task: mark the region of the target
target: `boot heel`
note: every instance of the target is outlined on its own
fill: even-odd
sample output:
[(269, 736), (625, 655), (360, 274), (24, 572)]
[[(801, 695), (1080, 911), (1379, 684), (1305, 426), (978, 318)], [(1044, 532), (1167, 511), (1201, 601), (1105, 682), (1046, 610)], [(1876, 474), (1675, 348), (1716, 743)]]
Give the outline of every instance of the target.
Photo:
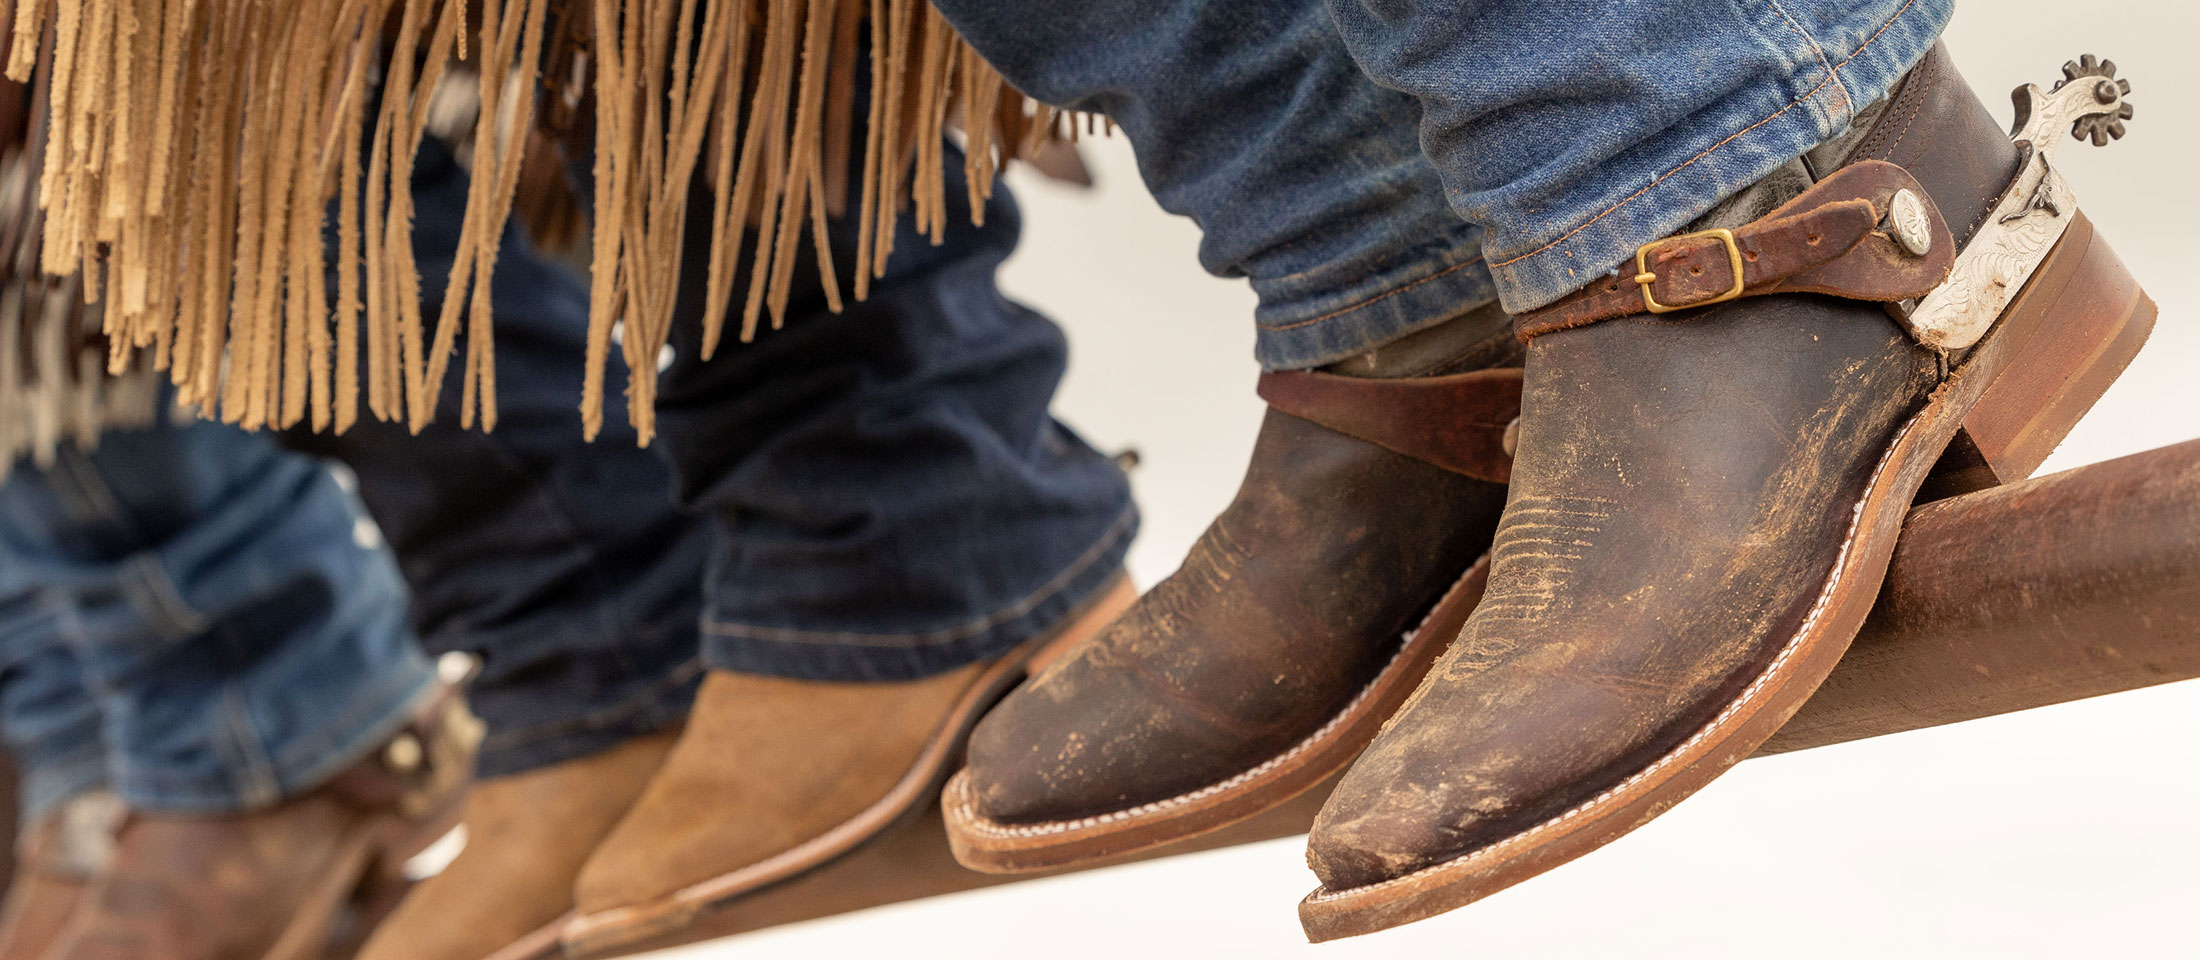
[(1964, 420), (1963, 428), (1940, 460), (1920, 502), (2027, 479), (2124, 371), (2153, 330), (2158, 308), (2081, 212), (2076, 215), (2054, 253), (2004, 316), (1998, 335), (2015, 337), (2013, 354)]

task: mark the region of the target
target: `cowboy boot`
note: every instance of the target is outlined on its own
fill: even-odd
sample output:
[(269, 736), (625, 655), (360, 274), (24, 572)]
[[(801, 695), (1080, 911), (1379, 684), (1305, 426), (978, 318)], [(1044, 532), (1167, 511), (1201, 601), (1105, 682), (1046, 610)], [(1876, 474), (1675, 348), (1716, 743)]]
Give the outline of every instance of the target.
[(1858, 133), (1797, 160), (1796, 195), (1757, 217), (1754, 204), (1714, 229), (1646, 244), (1628, 270), (1519, 319), (1527, 365), (1511, 501), (1496, 539), (1485, 600), (1423, 685), (1342, 780), (1314, 825), (1308, 857), (1322, 884), (1300, 907), (1313, 940), (1366, 933), (1449, 910), (1596, 848), (1651, 819), (1754, 751), (1792, 715), (1839, 659), (1872, 606), (1906, 512), (1942, 455), (1981, 482), (2027, 476), (2130, 360), (2152, 325), (2153, 305), (2075, 207), (2049, 161), (2063, 136), (2120, 134), (2125, 91), (2106, 64), (2070, 64), (2065, 85), (2020, 90), (2016, 140), (2004, 135), (1937, 46)]
[(678, 730), (669, 730), (634, 739), (598, 754), (479, 783), (467, 798), (463, 822), (467, 832), (467, 846), (443, 872), (415, 886), (368, 940), (357, 960), (477, 960), (541, 956), (555, 949), (558, 929), (572, 907), (574, 884), (587, 858), (631, 808), (676, 742)]
[(992, 873), (1057, 868), (1167, 844), (1252, 817), (1325, 780), (1352, 761), (1453, 635), (1480, 595), (1484, 559), (1506, 494), (1505, 432), (1517, 414), (1519, 374), (1507, 316), (1491, 306), (1328, 369), (1267, 374), (1260, 391), (1270, 403), (1242, 488), (1175, 573), (1144, 596), (1111, 629), (1011, 695), (979, 724), (967, 769), (950, 783), (942, 804), (955, 854), (967, 866)]
[(568, 954), (594, 953), (679, 931), (718, 905), (833, 861), (928, 805), (979, 714), (1060, 648), (1080, 642), (1110, 621), (1133, 599), (1128, 578), (1120, 575), (1055, 628), (1000, 659), (913, 681), (834, 683), (715, 671), (705, 679), (678, 744), (637, 803), (584, 866), (576, 886), (577, 915), (561, 935)]
[(0, 906), (0, 960), (41, 960), (112, 862), (115, 834), (124, 813), (118, 797), (103, 790), (72, 797), (37, 823), (21, 839), (13, 877), (4, 906)]
[(453, 827), (479, 737), (479, 725), (448, 688), (380, 749), (311, 793), (266, 810), (234, 816), (188, 816), (131, 812), (118, 833), (111, 865), (46, 957), (50, 960), (304, 960), (321, 957), (339, 914), (356, 891), (401, 880), (402, 863)]

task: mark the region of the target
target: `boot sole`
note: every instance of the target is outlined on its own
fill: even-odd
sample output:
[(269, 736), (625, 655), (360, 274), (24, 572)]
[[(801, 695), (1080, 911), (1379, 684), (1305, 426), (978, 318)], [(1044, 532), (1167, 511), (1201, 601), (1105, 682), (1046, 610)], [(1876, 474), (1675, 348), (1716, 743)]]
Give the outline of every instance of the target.
[(1971, 439), (2003, 480), (2034, 469), (2125, 368), (2151, 331), (2157, 308), (2080, 212), (2025, 288), (1971, 354), (1896, 433), (1875, 469), (1813, 609), (1765, 670), (1704, 727), (1673, 749), (1607, 790), (1549, 820), (1457, 858), (1379, 883), (1342, 889), (1316, 888), (1299, 906), (1308, 939), (1318, 942), (1371, 933), (1448, 912), (1593, 851), (1657, 817), (1757, 750), (1796, 712), (1838, 663), (1876, 600), (1907, 509), (1958, 432)]
[(942, 810), (953, 855), (964, 867), (987, 873), (1023, 873), (1065, 868), (1135, 853), (1196, 837), (1247, 819), (1281, 805), (1349, 766), (1406, 698), (1456, 636), (1481, 597), (1487, 580), (1488, 560), (1486, 553), (1465, 571), (1406, 636), (1391, 660), (1347, 705), (1307, 738), (1237, 775), (1175, 797), (1073, 820), (1028, 822), (1000, 822), (978, 812), (967, 771), (956, 774), (942, 796)]
[[(791, 880), (841, 859), (892, 828), (921, 813), (932, 803), (980, 716), (1025, 677), (1037, 672), (1067, 649), (1091, 637), (1130, 602), (1128, 597), (1113, 609), (1106, 609), (1119, 588), (1112, 583), (1090, 604), (1067, 618), (1062, 632), (1038, 638), (986, 670), (957, 698), (910, 768), (887, 794), (849, 819), (791, 849), (645, 903), (575, 916), (561, 929), (559, 940), (568, 957), (616, 952), (623, 947), (675, 934), (718, 908), (757, 891)], [(1088, 620), (1105, 617), (1087, 630)]]

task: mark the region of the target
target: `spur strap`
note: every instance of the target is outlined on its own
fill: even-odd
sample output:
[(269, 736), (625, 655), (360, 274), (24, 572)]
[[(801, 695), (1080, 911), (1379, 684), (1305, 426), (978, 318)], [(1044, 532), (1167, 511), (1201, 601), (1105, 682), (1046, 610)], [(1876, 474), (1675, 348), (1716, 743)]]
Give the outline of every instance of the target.
[(1522, 376), (1520, 368), (1498, 368), (1444, 376), (1390, 379), (1349, 377), (1312, 371), (1271, 372), (1262, 374), (1257, 392), (1271, 407), (1404, 456), (1477, 479), (1500, 484), (1509, 482), (1512, 458), (1506, 443), (1507, 430), (1519, 418)]
[(1815, 292), (1849, 299), (1892, 303), (1924, 296), (1945, 281), (1959, 251), (1950, 229), (1926, 191), (1910, 173), (1894, 163), (1869, 159), (1848, 165), (1760, 219), (1742, 227), (1680, 234), (1639, 247), (1632, 277), (1622, 271), (1516, 320), (1516, 331), (1523, 343), (1541, 334), (1611, 319), (1692, 309), (1752, 296)]

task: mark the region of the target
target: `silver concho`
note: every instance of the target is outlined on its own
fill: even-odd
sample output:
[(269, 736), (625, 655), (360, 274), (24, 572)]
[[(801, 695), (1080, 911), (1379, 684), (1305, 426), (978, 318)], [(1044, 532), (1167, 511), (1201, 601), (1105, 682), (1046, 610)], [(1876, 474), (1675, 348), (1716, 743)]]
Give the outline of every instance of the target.
[(1933, 241), (1929, 217), (1921, 199), (1911, 190), (1901, 189), (1891, 199), (1888, 217), (1891, 233), (1905, 251), (1914, 256), (1922, 256), (1930, 252)]

